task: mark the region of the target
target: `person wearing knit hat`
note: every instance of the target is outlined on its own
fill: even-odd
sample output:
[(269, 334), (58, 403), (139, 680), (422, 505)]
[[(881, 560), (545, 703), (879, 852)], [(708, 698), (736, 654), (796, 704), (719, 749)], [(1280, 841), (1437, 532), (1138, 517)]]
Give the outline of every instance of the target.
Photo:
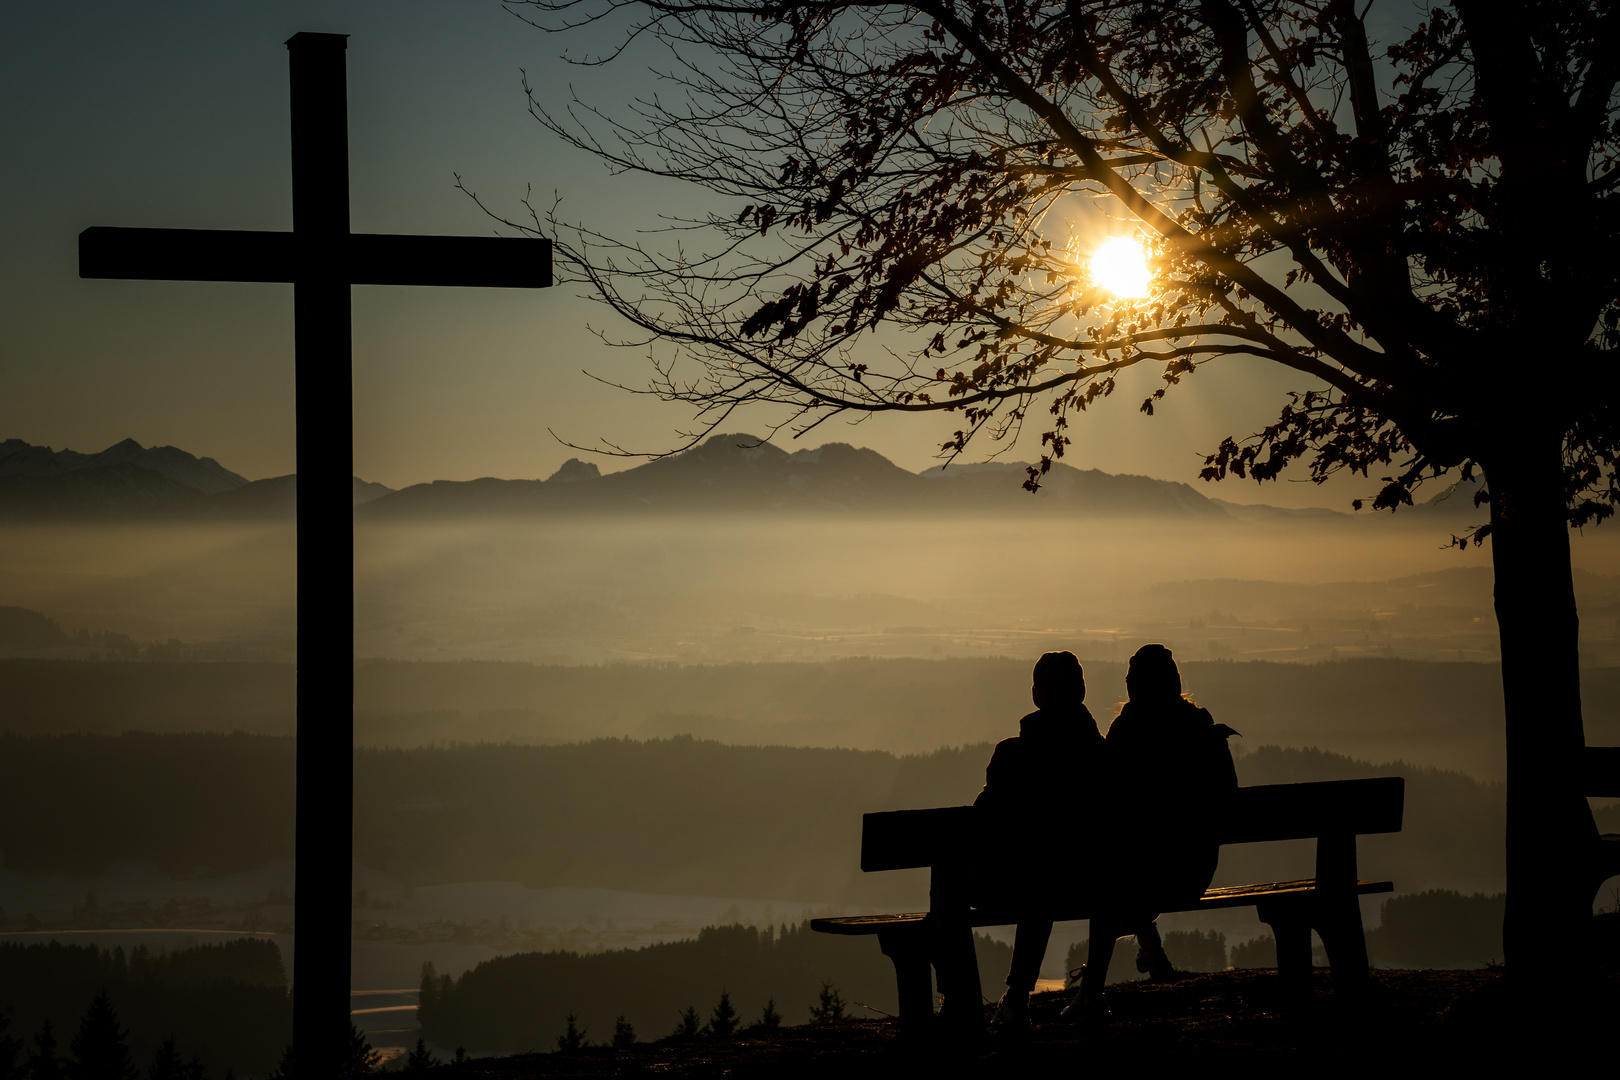
[[(998, 843), (981, 857), (976, 907), (984, 902), (1018, 904), (1031, 912), (1018, 922), (1006, 990), (997, 1007), (997, 1019), (1003, 1030), (1028, 1027), (1027, 1009), (1054, 923), (1040, 913), (1070, 896), (1075, 886), (1069, 875), (1053, 869), (1050, 857), (1054, 852), (1052, 831), (1074, 818), (1076, 799), (1101, 801), (1105, 788), (1102, 768), (1103, 740), (1095, 720), (1085, 704), (1086, 686), (1082, 666), (1073, 652), (1046, 652), (1033, 666), (1031, 695), (1037, 710), (1021, 718), (1018, 735), (997, 744), (986, 770), (986, 783), (974, 803), (985, 812)], [(963, 986), (956, 996), (970, 997), (977, 1012), (979, 988)]]

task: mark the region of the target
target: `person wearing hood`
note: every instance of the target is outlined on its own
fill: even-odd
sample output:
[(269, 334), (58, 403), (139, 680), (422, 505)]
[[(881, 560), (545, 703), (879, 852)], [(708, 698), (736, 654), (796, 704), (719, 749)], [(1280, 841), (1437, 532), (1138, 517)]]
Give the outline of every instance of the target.
[[(1046, 652), (1033, 667), (1032, 698), (1037, 710), (1021, 718), (1018, 735), (997, 744), (986, 770), (986, 783), (973, 804), (985, 812), (987, 829), (995, 845), (984, 861), (990, 871), (980, 887), (983, 898), (1006, 897), (1035, 914), (1070, 897), (1075, 886), (1074, 876), (1053, 869), (1054, 858), (1066, 859), (1073, 855), (1068, 843), (1056, 843), (1075, 813), (1075, 801), (1098, 798), (1104, 790), (1102, 760), (1105, 744), (1096, 722), (1084, 703), (1086, 691), (1083, 669), (1073, 652)], [(1012, 960), (996, 1015), (1004, 1027), (1027, 1027), (1027, 1008), (1052, 931), (1052, 921), (1037, 916), (1018, 922)]]
[(1109, 728), (1104, 743), (1111, 789), (1109, 851), (1104, 855), (1110, 881), (1106, 893), (1108, 914), (1092, 919), (1090, 956), (1081, 974), (1080, 993), (1065, 1014), (1106, 1018), (1102, 991), (1117, 936), (1136, 935), (1138, 942), (1137, 968), (1159, 981), (1176, 975), (1154, 924), (1160, 910), (1183, 908), (1201, 896), (1213, 878), (1220, 852), (1215, 830), (1227, 797), (1237, 788), (1235, 766), (1226, 740), (1237, 733), (1183, 695), (1180, 673), (1170, 650), (1160, 643), (1140, 647), (1130, 660), (1126, 681), (1128, 699)]

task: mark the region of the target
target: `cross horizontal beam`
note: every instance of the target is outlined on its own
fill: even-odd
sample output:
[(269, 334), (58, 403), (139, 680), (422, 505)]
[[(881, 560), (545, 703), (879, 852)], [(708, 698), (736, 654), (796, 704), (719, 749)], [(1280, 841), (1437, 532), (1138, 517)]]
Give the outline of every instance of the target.
[(332, 275), (331, 259), (346, 260), (350, 285), (383, 285), (539, 288), (552, 286), (551, 244), (548, 239), (380, 234), (350, 234), (319, 240), (305, 258), (297, 235), (291, 232), (91, 227), (79, 235), (79, 277), (158, 280), (296, 282), (306, 266), (322, 278)]

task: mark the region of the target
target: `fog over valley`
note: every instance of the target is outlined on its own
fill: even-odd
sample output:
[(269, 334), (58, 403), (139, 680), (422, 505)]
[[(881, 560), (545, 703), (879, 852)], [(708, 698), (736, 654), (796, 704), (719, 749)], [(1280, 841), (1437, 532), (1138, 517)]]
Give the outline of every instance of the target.
[[(682, 986), (721, 943), (706, 926), (776, 927), (742, 944), (814, 990), (825, 964), (879, 1009), (893, 994), (874, 943), (799, 933), (808, 916), (926, 907), (927, 872), (860, 873), (862, 813), (972, 802), (992, 749), (1030, 708), (1030, 664), (1045, 650), (1073, 650), (1085, 665), (1089, 705), (1105, 731), (1124, 697), (1125, 660), (1147, 641), (1173, 649), (1188, 693), (1230, 727), (1243, 784), (1406, 776), (1406, 827), (1361, 842), (1365, 872), (1396, 880), (1398, 906), (1363, 900), (1376, 963), (1480, 965), (1498, 955), (1506, 756), (1489, 552), (1448, 545), (1475, 518), (1468, 491), (1399, 513), (1281, 510), (1208, 498), (1215, 489), (1064, 468), (1032, 499), (1016, 463), (919, 475), (842, 444), (792, 454), (723, 437), (680, 457), (609, 475), (574, 461), (546, 480), (423, 484), (396, 493), (356, 478), (354, 991), (381, 1045), (389, 1010), (412, 1007), (424, 961), (460, 988), (432, 1006), (473, 1018), (494, 961), (658, 947), (639, 956)], [(161, 957), (243, 933), (292, 955), (296, 598), (295, 477), (255, 482), (179, 450), (120, 444), (99, 456), (16, 450), (1, 471), (0, 664), (0, 946), (57, 938), (91, 949), (144, 946)], [(1573, 535), (1588, 742), (1620, 745), (1620, 554), (1605, 529)], [(1235, 964), (1265, 964), (1269, 938), (1250, 910), (1163, 919), (1184, 949), (1211, 947)], [(1227, 848), (1217, 885), (1311, 874), (1309, 842)], [(1086, 923), (1060, 925), (1041, 975), (1057, 979), (1086, 946)], [(1011, 927), (987, 930), (985, 970), (1004, 968)], [(646, 975), (646, 1002), (619, 1005), (660, 1018), (662, 975)], [(1064, 823), (1051, 823), (1050, 867), (1072, 858)], [(1620, 831), (1620, 803), (1594, 801), (1600, 828)], [(1435, 937), (1439, 924), (1485, 928)]]

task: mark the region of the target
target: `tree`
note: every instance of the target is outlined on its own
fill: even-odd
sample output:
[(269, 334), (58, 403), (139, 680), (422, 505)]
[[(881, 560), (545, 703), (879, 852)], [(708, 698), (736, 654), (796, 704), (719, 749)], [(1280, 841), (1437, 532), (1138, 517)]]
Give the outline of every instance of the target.
[(697, 1036), (701, 1033), (702, 1023), (694, 1006), (689, 1006), (687, 1009), (680, 1011), (677, 1025), (671, 1033), (671, 1038), (692, 1038)]
[(437, 1062), (423, 1039), (419, 1038), (415, 1046), (407, 1055), (404, 1068), (408, 1074), (422, 1074), (437, 1066)]
[(285, 1048), (276, 1068), (269, 1076), (269, 1080), (297, 1080), (298, 1074), (296, 1059), (293, 1046), (289, 1044)]
[(557, 1048), (559, 1052), (575, 1052), (588, 1045), (585, 1037), (587, 1032), (577, 1027), (577, 1016), (573, 1013), (569, 1013), (566, 1018), (566, 1028), (565, 1033), (557, 1038)]
[(340, 1076), (345, 1077), (367, 1076), (380, 1070), (382, 1058), (381, 1053), (373, 1049), (362, 1030), (352, 1022), (349, 1043), (349, 1051)]
[(202, 1080), (204, 1070), (200, 1061), (194, 1056), (188, 1061), (182, 1058), (174, 1035), (169, 1035), (160, 1045), (147, 1072), (147, 1080)]
[(839, 992), (828, 983), (824, 983), (818, 995), (818, 1002), (810, 1007), (810, 1022), (814, 1024), (824, 1024), (840, 1022), (845, 1018), (844, 1010), (846, 1005)]
[(9, 1009), (0, 1010), (0, 1080), (21, 1080), (25, 1075), (25, 1063), (19, 1059), (24, 1049), (23, 1041), (8, 1034), (13, 1012)]
[(774, 997), (765, 1003), (758, 1026), (768, 1029), (774, 1029), (780, 1027), (781, 1017), (775, 1006)]
[(621, 1051), (627, 1050), (634, 1046), (637, 1040), (633, 1026), (622, 1014), (617, 1017), (611, 1041), (612, 1048)]
[(34, 1048), (30, 1053), (27, 1064), (29, 1080), (60, 1080), (65, 1074), (62, 1061), (57, 1057), (57, 1044), (50, 1021), (46, 1019), (34, 1038)]
[[(934, 411), (961, 417), (944, 455), (1040, 423), (1042, 455), (1025, 482), (1032, 490), (1069, 444), (1068, 427), (1132, 366), (1155, 365), (1163, 381), (1139, 406), (1146, 412), (1205, 365), (1254, 356), (1289, 368), (1301, 381), (1272, 425), (1211, 448), (1203, 475), (1271, 480), (1300, 458), (1316, 482), (1344, 470), (1381, 481), (1372, 508), (1407, 506), (1423, 482), (1480, 479), (1481, 524), (1454, 542), (1492, 545), (1509, 759), (1507, 959), (1529, 984), (1585, 962), (1545, 928), (1581, 926), (1589, 916), (1600, 844), (1575, 778), (1584, 735), (1568, 527), (1602, 522), (1620, 501), (1619, 339), (1620, 12), (1588, 0), (1449, 0), (1373, 22), (1352, 0), (804, 0), (727, 4), (695, 0), (530, 0), (536, 25), (555, 30), (623, 15), (636, 39), (669, 45), (676, 93), (639, 103), (627, 120), (530, 108), (547, 127), (621, 168), (688, 180), (737, 201), (737, 213), (675, 223), (676, 250), (627, 243), (532, 212), (524, 228), (555, 233), (561, 260), (634, 328), (676, 346), (656, 369), (650, 391), (694, 407), (701, 438), (743, 405), (771, 404), (800, 435), (832, 416)], [(1151, 278), (1138, 298), (1105, 292), (1085, 261), (1098, 236), (1056, 234), (1058, 202), (1092, 196), (1147, 248)]]
[(734, 1034), (739, 1026), (738, 1014), (732, 1005), (727, 991), (723, 991), (707, 1025), (708, 1034), (720, 1037), (726, 1037)]
[(68, 1075), (75, 1080), (136, 1080), (138, 1073), (128, 1049), (128, 1032), (119, 1023), (116, 1011), (104, 989), (97, 994), (81, 1020), (78, 1032), (69, 1042), (73, 1057), (68, 1063)]

